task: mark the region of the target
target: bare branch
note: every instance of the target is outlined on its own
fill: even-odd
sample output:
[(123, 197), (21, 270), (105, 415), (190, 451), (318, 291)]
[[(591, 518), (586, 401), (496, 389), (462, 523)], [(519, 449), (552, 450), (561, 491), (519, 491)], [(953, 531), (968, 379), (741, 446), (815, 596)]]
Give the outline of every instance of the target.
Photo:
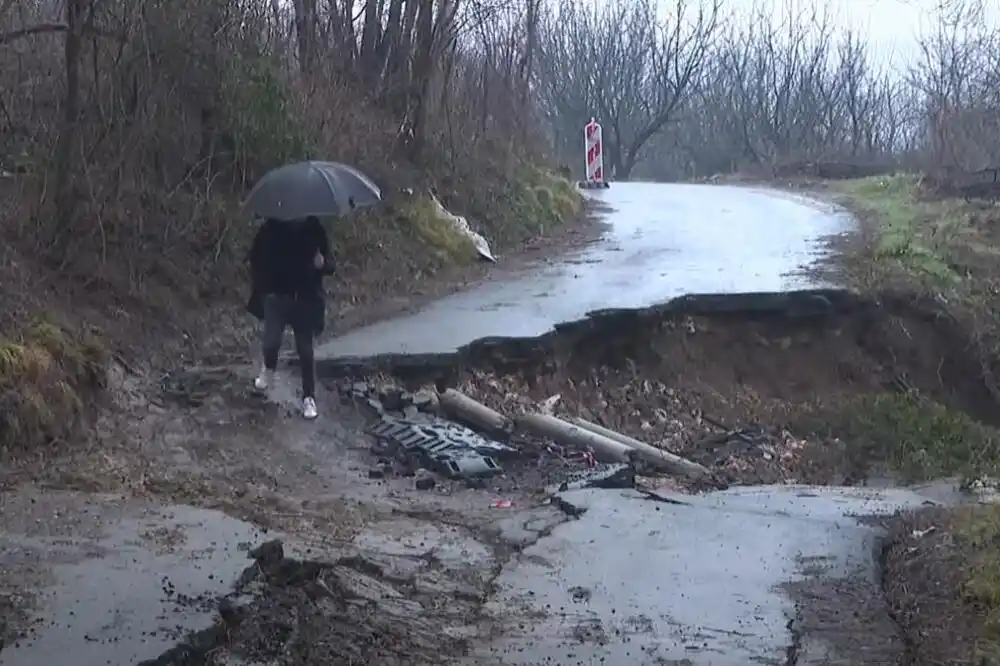
[[(0, 46), (7, 45), (22, 39), (34, 36), (49, 34), (60, 34), (68, 32), (69, 26), (65, 23), (41, 23), (8, 32), (0, 33)], [(81, 35), (90, 36), (115, 37), (114, 34), (100, 29), (89, 24), (81, 26)]]

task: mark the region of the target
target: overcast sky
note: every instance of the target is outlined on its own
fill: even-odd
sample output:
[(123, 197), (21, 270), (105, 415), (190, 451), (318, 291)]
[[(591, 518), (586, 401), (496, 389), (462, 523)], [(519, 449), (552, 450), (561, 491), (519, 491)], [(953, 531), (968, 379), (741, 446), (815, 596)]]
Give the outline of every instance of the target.
[[(931, 29), (935, 26), (934, 8), (938, 3), (934, 0), (828, 0), (831, 16), (839, 26), (855, 28), (867, 37), (873, 50), (881, 58), (891, 59), (894, 65), (905, 67), (905, 61), (915, 57), (917, 46), (916, 41), (921, 33)], [(806, 9), (824, 6), (822, 0), (728, 0), (734, 8), (762, 5), (772, 7), (774, 14), (780, 14), (783, 8), (791, 5)], [(982, 0), (987, 18), (994, 25), (1000, 24), (1000, 0)]]

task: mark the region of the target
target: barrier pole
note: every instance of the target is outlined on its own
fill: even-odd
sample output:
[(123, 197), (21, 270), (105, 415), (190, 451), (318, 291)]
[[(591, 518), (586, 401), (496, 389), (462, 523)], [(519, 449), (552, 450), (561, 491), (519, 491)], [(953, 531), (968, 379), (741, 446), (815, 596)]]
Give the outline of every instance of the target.
[(601, 125), (592, 117), (590, 122), (586, 124), (584, 129), (585, 147), (585, 180), (580, 183), (581, 188), (592, 189), (605, 188), (609, 186), (604, 177), (602, 129)]

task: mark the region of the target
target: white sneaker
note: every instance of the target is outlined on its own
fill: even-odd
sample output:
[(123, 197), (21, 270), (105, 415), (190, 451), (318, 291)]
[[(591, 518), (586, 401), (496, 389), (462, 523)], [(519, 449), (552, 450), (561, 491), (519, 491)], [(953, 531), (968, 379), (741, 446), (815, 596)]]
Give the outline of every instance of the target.
[(303, 398), (302, 409), (303, 417), (308, 420), (311, 420), (317, 418), (318, 414), (317, 406), (314, 398), (310, 397)]
[(274, 371), (270, 370), (265, 367), (255, 379), (254, 384), (255, 389), (259, 391), (266, 391), (272, 383), (274, 376)]

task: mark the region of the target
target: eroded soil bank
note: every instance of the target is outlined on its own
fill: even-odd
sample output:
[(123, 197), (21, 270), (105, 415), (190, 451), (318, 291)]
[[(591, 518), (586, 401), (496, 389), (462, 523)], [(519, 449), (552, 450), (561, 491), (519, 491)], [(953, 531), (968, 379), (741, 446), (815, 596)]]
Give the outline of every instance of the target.
[[(989, 446), (998, 416), (976, 347), (956, 322), (935, 304), (887, 294), (875, 300), (836, 290), (809, 290), (800, 292), (686, 297), (649, 309), (600, 312), (535, 339), (482, 339), (452, 354), (324, 360), (320, 365), (320, 375), (330, 378), (391, 374), (413, 387), (430, 383), (455, 386), (506, 414), (523, 412), (558, 394), (555, 412), (578, 416), (718, 468), (730, 483), (769, 483), (781, 481), (852, 485), (894, 470), (911, 480), (964, 472), (972, 449), (925, 450), (935, 440), (977, 437), (976, 445)], [(887, 442), (887, 433), (915, 414), (939, 431), (924, 436), (929, 441)]]

